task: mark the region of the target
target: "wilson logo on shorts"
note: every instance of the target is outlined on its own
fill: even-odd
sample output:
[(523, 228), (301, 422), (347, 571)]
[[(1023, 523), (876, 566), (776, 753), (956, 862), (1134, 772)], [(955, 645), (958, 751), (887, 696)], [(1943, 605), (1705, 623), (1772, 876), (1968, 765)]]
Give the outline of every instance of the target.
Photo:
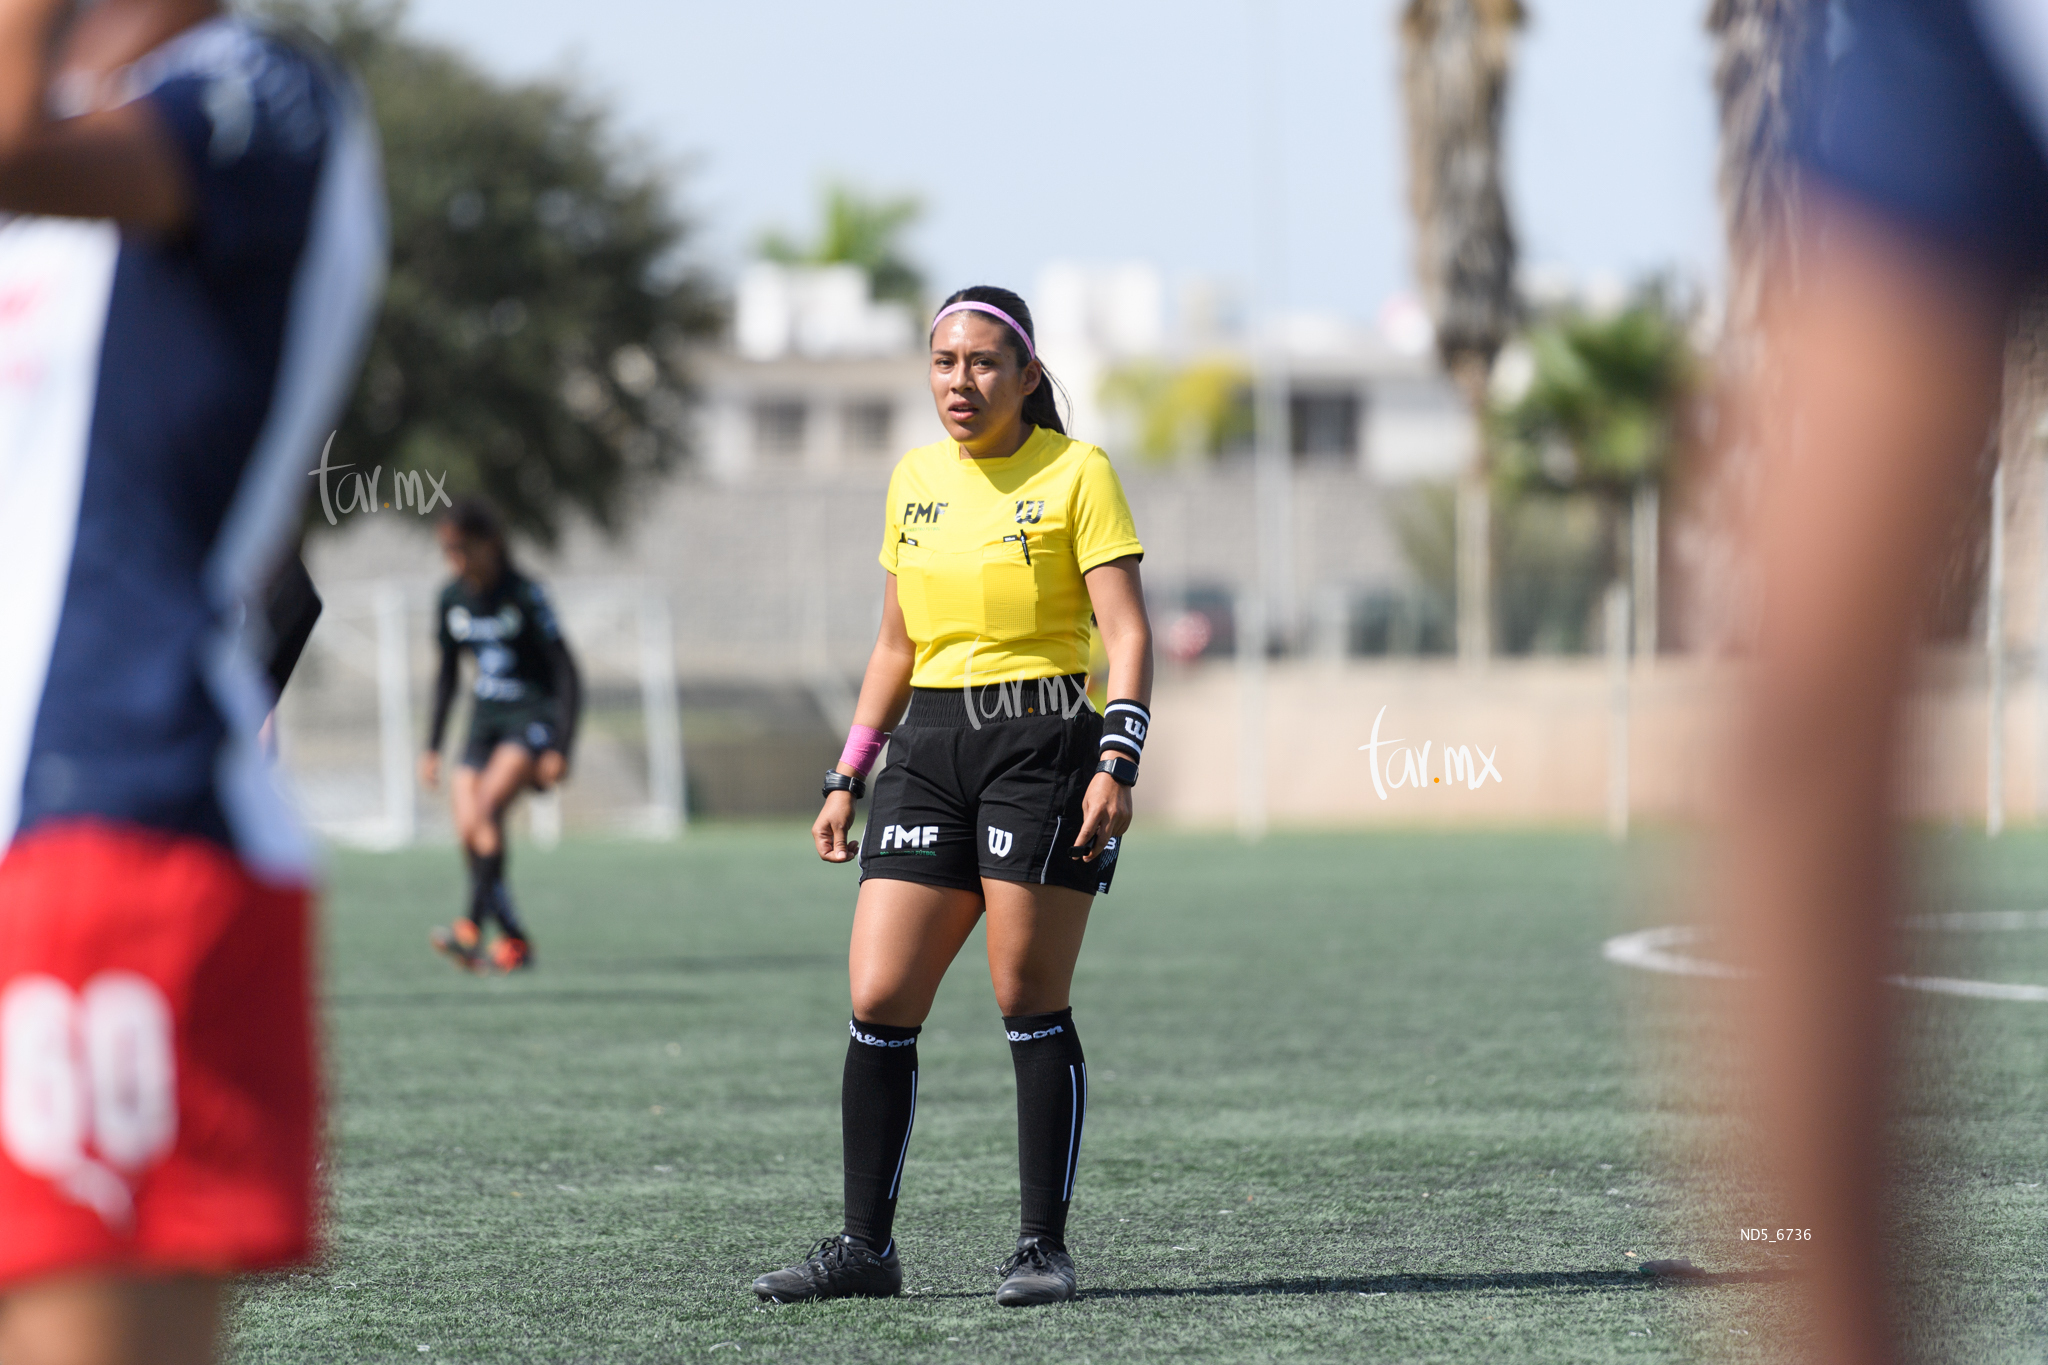
[(109, 971), (93, 976), (77, 994), (55, 977), (35, 973), (15, 978), (0, 997), (0, 1145), (21, 1170), (50, 1180), (68, 1198), (95, 1211), (111, 1227), (125, 1230), (134, 1218), (130, 1182), (173, 1148), (177, 1130), (176, 1066), (170, 1005), (156, 984), (133, 972)]
[(986, 828), (989, 851), (998, 858), (1007, 857), (1011, 852), (1014, 842), (1013, 832), (990, 826)]
[(935, 848), (939, 837), (939, 827), (935, 825), (916, 827), (906, 827), (899, 825), (888, 825), (882, 829), (878, 847), (880, 852), (924, 852)]

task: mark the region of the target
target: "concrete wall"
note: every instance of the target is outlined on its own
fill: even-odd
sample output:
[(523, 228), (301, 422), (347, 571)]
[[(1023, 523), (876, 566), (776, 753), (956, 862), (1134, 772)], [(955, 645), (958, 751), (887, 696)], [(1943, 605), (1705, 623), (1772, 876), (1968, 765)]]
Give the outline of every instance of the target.
[[(1602, 821), (1607, 801), (1610, 690), (1603, 662), (1590, 659), (1503, 661), (1471, 674), (1450, 663), (1271, 663), (1265, 669), (1263, 717), (1254, 722), (1264, 753), (1265, 808), (1273, 824), (1432, 824)], [(1138, 801), (1145, 816), (1180, 824), (1227, 827), (1238, 820), (1244, 732), (1244, 678), (1234, 666), (1215, 666), (1161, 678)], [(1630, 802), (1638, 818), (1677, 819), (1706, 812), (1717, 778), (1725, 668), (1679, 661), (1636, 670), (1630, 692)], [(1446, 746), (1490, 754), (1499, 776), (1479, 785), (1444, 780)], [(1420, 769), (1423, 744), (1430, 745), (1424, 786), (1397, 785), (1412, 755)], [(1367, 751), (1379, 717), (1381, 791), (1375, 788)]]
[[(1502, 661), (1471, 674), (1450, 663), (1273, 663), (1265, 671), (1260, 736), (1268, 816), (1275, 825), (1602, 823), (1607, 807), (1611, 691), (1605, 663), (1597, 659)], [(1738, 665), (1669, 657), (1631, 671), (1628, 742), (1630, 807), (1635, 820), (1680, 821), (1708, 818), (1728, 780)], [(1182, 825), (1228, 827), (1238, 820), (1244, 709), (1243, 677), (1230, 665), (1167, 673), (1158, 686), (1139, 802), (1144, 817)], [(1985, 816), (1989, 712), (1982, 656), (1957, 650), (1928, 657), (1913, 705), (1899, 797), (1902, 812), (1915, 819), (1981, 823)], [(2048, 819), (2048, 693), (2038, 692), (2024, 658), (2015, 667), (2006, 710), (2004, 798), (2008, 820)], [(1405, 770), (1405, 753), (1430, 743), (1428, 778), (1443, 779), (1445, 744), (1492, 752), (1501, 777), (1478, 788), (1431, 779), (1421, 789), (1386, 785)], [(1365, 751), (1381, 708), (1379, 764), (1385, 797), (1375, 790)]]

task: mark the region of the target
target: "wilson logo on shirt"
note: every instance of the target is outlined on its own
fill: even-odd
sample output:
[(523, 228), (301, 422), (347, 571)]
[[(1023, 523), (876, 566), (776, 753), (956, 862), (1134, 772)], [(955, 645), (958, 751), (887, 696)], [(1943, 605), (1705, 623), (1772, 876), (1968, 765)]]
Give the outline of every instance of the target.
[(1019, 524), (1036, 524), (1040, 522), (1046, 502), (1042, 500), (1020, 500), (1015, 503), (1015, 521)]

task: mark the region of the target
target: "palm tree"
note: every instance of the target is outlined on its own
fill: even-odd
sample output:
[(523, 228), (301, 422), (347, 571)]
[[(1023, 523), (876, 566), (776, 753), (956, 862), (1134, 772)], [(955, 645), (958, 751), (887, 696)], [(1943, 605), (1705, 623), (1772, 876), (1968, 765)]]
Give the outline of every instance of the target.
[[(1807, 44), (1827, 12), (1826, 0), (1713, 0), (1705, 24), (1717, 47), (1713, 79), (1720, 124), (1718, 186), (1726, 241), (1727, 277), (1722, 330), (1714, 362), (1722, 395), (1740, 394), (1771, 382), (1774, 369), (1765, 357), (1759, 315), (1771, 269), (1791, 262), (1799, 204), (1798, 181), (1791, 155), (1794, 88)], [(1757, 403), (1716, 402), (1721, 436), (1702, 453), (1706, 460), (1688, 479), (1693, 526), (1679, 543), (1689, 585), (1687, 611), (1694, 643), (1715, 654), (1741, 649), (1752, 628), (1755, 592), (1739, 528), (1747, 522), (1758, 483), (1756, 435), (1738, 424)]]
[(1718, 181), (1730, 262), (1728, 313), (1730, 333), (1746, 336), (1753, 329), (1767, 263), (1791, 245), (1798, 204), (1797, 181), (1790, 162), (1791, 115), (1790, 98), (1797, 65), (1813, 23), (1825, 9), (1819, 0), (1713, 0), (1706, 24), (1717, 45), (1714, 81), (1721, 130)]
[(1439, 356), (1471, 406), (1481, 445), (1460, 483), (1456, 510), (1458, 655), (1469, 664), (1485, 659), (1490, 647), (1487, 461), (1484, 415), (1493, 360), (1515, 324), (1515, 246), (1502, 186), (1502, 122), (1515, 33), (1526, 18), (1520, 0), (1408, 0), (1401, 22), (1404, 100), (1408, 124), (1411, 209), (1415, 223), (1417, 276), (1435, 326)]
[(826, 187), (823, 206), (824, 227), (815, 245), (800, 247), (776, 230), (762, 234), (757, 247), (762, 258), (785, 264), (853, 264), (866, 271), (874, 298), (898, 300), (916, 311), (922, 307), (923, 273), (907, 258), (901, 243), (902, 234), (923, 213), (920, 201), (912, 195), (888, 199), (872, 198), (843, 184)]
[(1680, 305), (1667, 285), (1653, 281), (1622, 311), (1604, 318), (1573, 310), (1542, 320), (1526, 337), (1534, 369), (1527, 391), (1495, 416), (1496, 477), (1505, 498), (1511, 501), (1528, 492), (1591, 495), (1603, 510), (1611, 576), (1625, 563), (1633, 582), (1636, 652), (1651, 657), (1657, 649), (1658, 493), (1684, 440), (1697, 384), (1697, 367), (1688, 330), (1690, 310)]

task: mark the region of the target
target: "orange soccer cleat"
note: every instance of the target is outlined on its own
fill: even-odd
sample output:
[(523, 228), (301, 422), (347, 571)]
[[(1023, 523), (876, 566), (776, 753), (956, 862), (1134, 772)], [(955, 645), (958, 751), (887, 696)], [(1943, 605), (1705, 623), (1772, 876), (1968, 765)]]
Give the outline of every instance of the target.
[(507, 973), (532, 967), (533, 957), (530, 945), (524, 938), (507, 936), (499, 938), (492, 946), (490, 953), (491, 962), (499, 971)]
[(481, 946), (481, 936), (477, 924), (466, 918), (459, 918), (446, 928), (436, 928), (430, 935), (430, 942), (434, 949), (448, 957), (466, 971), (475, 972), (481, 970), (484, 962)]

